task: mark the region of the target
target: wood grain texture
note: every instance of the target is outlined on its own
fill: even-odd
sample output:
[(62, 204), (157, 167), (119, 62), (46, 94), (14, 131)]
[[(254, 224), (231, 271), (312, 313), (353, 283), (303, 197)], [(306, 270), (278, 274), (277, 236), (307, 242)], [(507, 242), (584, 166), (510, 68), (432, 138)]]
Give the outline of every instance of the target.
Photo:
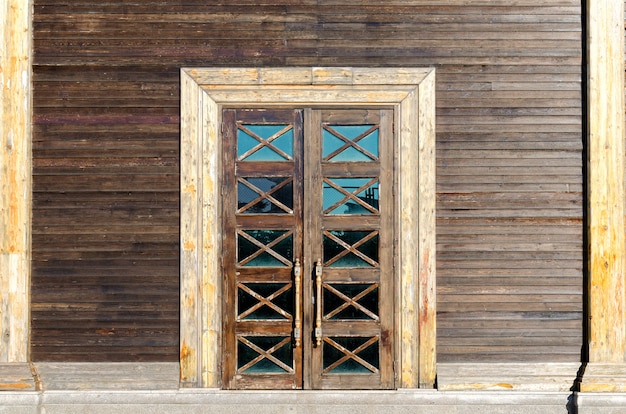
[(590, 3), (587, 8), (587, 24), (589, 32), (587, 49), (588, 89), (588, 172), (587, 183), (589, 190), (588, 208), (589, 268), (588, 292), (589, 298), (589, 372), (585, 372), (581, 386), (581, 391), (623, 391), (626, 386), (622, 375), (615, 375), (616, 370), (606, 369), (612, 362), (622, 370), (626, 361), (626, 294), (624, 280), (626, 238), (624, 230), (624, 137), (624, 4), (623, 0)]
[[(436, 67), (437, 288), (442, 294), (437, 316), (438, 360), (579, 361), (582, 342), (582, 190), (582, 95), (581, 91), (582, 31), (580, 2), (572, 0), (523, 0), (497, 5), (488, 0), (404, 1), (293, 1), (259, 2), (240, 0), (225, 3), (190, 0), (179, 2), (142, 0), (131, 3), (53, 0), (35, 0), (34, 35), (34, 230), (37, 240), (34, 246), (33, 286), (52, 281), (61, 273), (80, 274), (87, 284), (92, 270), (108, 264), (114, 277), (131, 279), (157, 267), (168, 282), (160, 300), (173, 294), (178, 279), (177, 216), (179, 145), (179, 67), (206, 66), (264, 67), (269, 80), (275, 66), (387, 66)], [(119, 352), (112, 345), (91, 346), (107, 352), (70, 354), (60, 344), (34, 354), (37, 359), (68, 358), (111, 358), (134, 360), (145, 351), (141, 346)], [(54, 331), (68, 345), (79, 345), (86, 340), (59, 334), (65, 327), (60, 313), (43, 323), (37, 320), (57, 305), (35, 294), (34, 332)], [(154, 359), (177, 360), (179, 346), (150, 347)], [(174, 342), (176, 312), (159, 322)], [(79, 293), (96, 301), (103, 295), (95, 279), (90, 292)], [(495, 296), (480, 297), (500, 284), (511, 288)], [(101, 327), (123, 326), (123, 321), (109, 316)], [(111, 234), (117, 248), (107, 248), (99, 237)], [(562, 335), (571, 339), (559, 347), (546, 346)], [(88, 327), (77, 309), (65, 312)], [(83, 332), (95, 341), (102, 336), (86, 327)], [(40, 336), (33, 349), (40, 349), (48, 339)], [(79, 245), (69, 242), (73, 234), (83, 240)], [(137, 325), (149, 323), (136, 312)], [(258, 72), (249, 76), (250, 83), (258, 81)], [(70, 283), (62, 289), (77, 293)], [(161, 233), (165, 242), (153, 244)], [(517, 340), (528, 336), (524, 347)]]
[(0, 94), (0, 297), (0, 363), (27, 362), (29, 357), (29, 311), (30, 257), (31, 239), (30, 230), (31, 222), (30, 213), (32, 201), (31, 194), (31, 126), (32, 98), (31, 94), (32, 60), (31, 52), (32, 40), (31, 8), (29, 2), (9, 0), (1, 0), (0, 5)]

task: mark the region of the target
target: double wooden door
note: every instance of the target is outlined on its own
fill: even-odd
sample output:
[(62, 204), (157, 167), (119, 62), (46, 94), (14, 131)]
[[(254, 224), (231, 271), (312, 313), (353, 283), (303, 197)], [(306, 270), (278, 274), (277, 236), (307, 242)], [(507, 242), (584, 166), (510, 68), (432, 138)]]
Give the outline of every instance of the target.
[(318, 109), (224, 109), (223, 114), (223, 268), (223, 349), (222, 366), (224, 387), (242, 389), (370, 389), (393, 388), (394, 264), (393, 109), (322, 110)]

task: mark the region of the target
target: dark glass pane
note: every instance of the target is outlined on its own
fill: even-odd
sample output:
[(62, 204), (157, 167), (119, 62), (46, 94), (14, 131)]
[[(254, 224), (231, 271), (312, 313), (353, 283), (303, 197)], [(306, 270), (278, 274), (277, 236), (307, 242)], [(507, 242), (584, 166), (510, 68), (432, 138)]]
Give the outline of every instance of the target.
[[(357, 161), (359, 162), (377, 160), (379, 151), (379, 137), (378, 129), (376, 129), (356, 142), (356, 147), (348, 146), (335, 155), (330, 158), (329, 161), (340, 162), (346, 162)], [(362, 134), (368, 131), (374, 125), (333, 125), (328, 126), (339, 135), (341, 135), (351, 141), (356, 139)], [(324, 159), (344, 146), (346, 142), (328, 130), (323, 129), (323, 155)]]
[[(345, 299), (328, 289), (324, 289), (323, 305), (324, 315), (330, 315), (329, 320), (352, 320), (356, 319), (367, 320), (377, 319), (373, 316), (378, 316), (378, 289), (376, 287), (364, 295), (355, 300), (364, 310), (352, 304), (346, 306), (339, 312), (334, 311), (348, 303)], [(354, 299), (372, 285), (370, 284), (331, 284), (332, 287), (350, 299)]]
[(270, 142), (278, 151), (260, 142), (256, 136), (264, 139), (268, 139), (285, 128), (287, 124), (278, 125), (256, 124), (247, 124), (243, 126), (251, 132), (249, 133), (239, 128), (237, 135), (237, 151), (239, 160), (254, 161), (283, 161), (293, 159), (293, 129), (290, 129)]
[[(287, 267), (291, 265), (293, 254), (293, 245), (292, 236), (290, 235), (275, 245), (270, 249), (281, 257), (282, 261), (276, 257), (265, 251), (257, 255), (262, 249), (258, 246), (239, 234), (237, 246), (237, 260), (240, 265), (251, 267)], [(266, 246), (274, 241), (287, 232), (280, 230), (247, 230), (244, 232), (257, 240), (261, 244)], [(252, 255), (256, 255), (255, 257), (247, 261)]]
[[(366, 209), (363, 205), (342, 193), (325, 181), (323, 187), (323, 209), (326, 214), (349, 214), (353, 215), (366, 214), (373, 214), (371, 210)], [(354, 195), (363, 203), (369, 205), (375, 209), (378, 209), (379, 203), (379, 190), (377, 181), (365, 189)], [(353, 193), (365, 185), (373, 179), (371, 178), (329, 178), (333, 183), (342, 188), (348, 192)], [(338, 206), (329, 211), (326, 211), (338, 202), (342, 202)]]
[[(330, 267), (373, 267), (374, 265), (352, 252), (348, 253), (327, 265)], [(337, 242), (324, 234), (323, 242), (324, 258), (325, 263), (332, 261), (336, 257), (347, 250)], [(375, 236), (370, 239), (355, 249), (374, 262), (378, 263), (378, 236)], [(351, 246), (352, 246), (370, 234), (370, 232), (352, 231), (330, 231), (330, 233)]]
[(257, 199), (262, 194), (250, 187), (255, 187), (259, 190), (268, 194), (284, 206), (283, 208), (266, 197), (261, 198), (254, 204), (242, 212), (244, 214), (278, 214), (291, 213), (284, 208), (293, 209), (293, 190), (292, 181), (273, 191), (271, 191), (286, 180), (290, 180), (290, 178), (282, 177), (244, 177), (243, 179), (249, 184), (238, 182), (238, 209), (241, 209), (249, 203)]
[[(267, 358), (263, 358), (240, 372), (248, 374), (281, 373), (290, 372), (293, 368), (293, 356), (291, 343), (290, 339), (285, 341), (286, 337), (272, 336), (248, 336), (244, 338), (266, 352), (273, 347), (284, 341), (286, 342), (270, 355), (286, 366), (282, 366), (276, 362)], [(240, 340), (238, 340), (238, 357), (237, 367), (239, 371), (261, 354)]]
[[(243, 288), (238, 287), (238, 315), (244, 320), (258, 320), (279, 319), (283, 320), (290, 318), (283, 313), (281, 313), (276, 309), (264, 304), (259, 307), (260, 301)], [(249, 283), (244, 286), (266, 299), (286, 285), (283, 283)], [(269, 301), (281, 310), (285, 312), (290, 316), (292, 315), (293, 300), (291, 287)], [(251, 312), (248, 311), (253, 307), (257, 307)]]
[[(371, 374), (374, 372), (361, 362), (353, 358), (348, 358), (340, 364), (330, 369), (331, 365), (343, 358), (346, 354), (329, 343), (323, 342), (323, 370), (329, 369), (327, 373), (332, 374)], [(371, 365), (374, 369), (379, 369), (379, 341), (376, 341), (356, 354), (360, 358), (366, 363)], [(331, 337), (330, 339), (342, 347), (353, 352), (372, 338), (354, 337)]]

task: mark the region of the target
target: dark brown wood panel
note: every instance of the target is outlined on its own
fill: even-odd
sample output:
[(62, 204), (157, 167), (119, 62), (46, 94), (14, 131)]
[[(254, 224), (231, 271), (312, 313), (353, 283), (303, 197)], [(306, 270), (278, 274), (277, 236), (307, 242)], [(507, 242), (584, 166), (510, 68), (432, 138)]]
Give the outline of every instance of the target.
[(437, 126), (438, 357), (440, 361), (578, 361), (582, 342), (582, 106), (581, 83), (582, 51), (581, 1), (568, 0), (520, 0), (512, 4), (481, 0), (405, 0), (306, 0), (155, 1), (34, 0), (34, 77), (33, 350), (35, 360), (176, 360), (178, 356), (178, 252), (179, 68), (183, 66), (275, 66), (279, 65), (432, 66), (437, 68)]

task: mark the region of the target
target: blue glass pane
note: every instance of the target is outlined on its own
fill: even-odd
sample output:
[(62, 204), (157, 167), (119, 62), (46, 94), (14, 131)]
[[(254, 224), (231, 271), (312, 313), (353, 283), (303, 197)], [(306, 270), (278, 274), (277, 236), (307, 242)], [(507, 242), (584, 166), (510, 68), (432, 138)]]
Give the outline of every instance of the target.
[[(367, 204), (377, 210), (379, 205), (379, 192), (378, 181), (354, 195), (362, 202), (362, 204), (344, 194), (326, 182), (323, 183), (323, 208), (325, 214), (348, 214), (352, 215), (369, 214), (375, 213), (366, 208), (363, 204)], [(329, 180), (352, 194), (372, 180), (372, 178), (332, 178)], [(338, 203), (342, 203), (332, 209), (330, 209)]]
[(275, 149), (261, 142), (258, 138), (269, 139), (289, 125), (285, 124), (279, 125), (254, 124), (243, 125), (250, 133), (243, 130), (239, 129), (237, 133), (237, 151), (239, 160), (256, 161), (283, 161), (292, 159), (293, 155), (293, 129), (290, 129), (269, 142)]
[(347, 139), (355, 142), (356, 147), (348, 146), (335, 155), (333, 153), (346, 145), (345, 141), (324, 128), (323, 133), (323, 156), (325, 160), (330, 156), (329, 161), (340, 162), (368, 161), (377, 160), (379, 153), (379, 135), (378, 128), (356, 142), (355, 140), (372, 128), (373, 125), (332, 125), (330, 128)]

